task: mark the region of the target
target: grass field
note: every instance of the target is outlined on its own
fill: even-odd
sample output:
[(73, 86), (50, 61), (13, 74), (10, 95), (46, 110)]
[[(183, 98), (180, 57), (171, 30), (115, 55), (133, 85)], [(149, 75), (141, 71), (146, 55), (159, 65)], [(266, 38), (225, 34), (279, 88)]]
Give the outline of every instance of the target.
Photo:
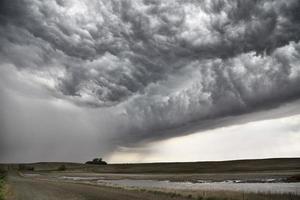
[(144, 191), (147, 192), (159, 194), (167, 194), (172, 197), (181, 197), (189, 199), (198, 200), (299, 200), (299, 195), (291, 194), (281, 194), (259, 193), (245, 193), (241, 192), (223, 191), (167, 191), (163, 190), (149, 191)]
[(4, 200), (4, 183), (5, 185), (4, 180), (5, 176), (5, 172), (0, 170), (0, 200)]
[[(38, 163), (26, 164), (27, 168), (32, 168), (36, 171), (50, 171), (59, 169), (63, 164), (67, 170), (80, 171), (88, 171), (100, 173), (123, 173), (144, 174), (148, 173), (152, 174), (175, 173), (227, 173), (250, 172), (254, 172), (291, 171), (300, 171), (300, 158), (278, 158), (276, 159), (270, 159), (248, 160), (225, 161), (209, 162), (192, 162), (170, 163), (153, 163), (131, 164), (122, 164), (96, 165), (91, 165), (76, 163), (53, 162), (49, 163), (45, 162)], [(19, 164), (3, 164), (1, 168), (11, 168), (18, 169)]]
[[(77, 163), (55, 162), (47, 162), (19, 164), (0, 164), (0, 169), (11, 171), (8, 176), (6, 185), (11, 185), (16, 195), (14, 199), (18, 200), (18, 194), (23, 195), (27, 195), (26, 199), (32, 200), (32, 195), (39, 194), (39, 198), (42, 199), (50, 193), (58, 197), (53, 199), (62, 199), (61, 195), (79, 196), (84, 195), (88, 196), (93, 195), (93, 199), (99, 199), (99, 194), (103, 199), (112, 200), (119, 199), (119, 195), (128, 197), (132, 195), (132, 199), (174, 199), (182, 200), (186, 199), (203, 200), (298, 200), (300, 195), (285, 193), (255, 193), (239, 191), (205, 190), (173, 189), (160, 188), (156, 189), (146, 188), (129, 188), (121, 186), (112, 186), (101, 185), (91, 182), (87, 184), (77, 181), (71, 182), (60, 177), (69, 176), (82, 177), (99, 176), (104, 180), (141, 179), (178, 181), (211, 180), (222, 180), (268, 178), (292, 178), (299, 183), (300, 165), (300, 158), (282, 158), (280, 159), (242, 160), (230, 161), (208, 162), (172, 163), (159, 163), (125, 164), (91, 165)], [(27, 173), (30, 176), (22, 176)], [(105, 194), (105, 198), (100, 195)], [(31, 176), (37, 174), (40, 176)], [(2, 181), (2, 189), (4, 184)]]

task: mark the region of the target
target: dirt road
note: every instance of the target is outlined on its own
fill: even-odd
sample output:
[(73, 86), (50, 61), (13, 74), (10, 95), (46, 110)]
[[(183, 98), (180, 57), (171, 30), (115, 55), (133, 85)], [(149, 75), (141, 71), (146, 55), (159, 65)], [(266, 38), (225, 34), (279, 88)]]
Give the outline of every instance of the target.
[(172, 197), (166, 194), (157, 194), (148, 192), (127, 190), (121, 189), (117, 189), (106, 187), (88, 185), (44, 180), (41, 180), (33, 178), (25, 178), (15, 174), (16, 175), (8, 175), (8, 183), (12, 191), (13, 195), (7, 199), (12, 200), (121, 200), (119, 199), (126, 200), (157, 200), (161, 199), (166, 200), (181, 200), (186, 198), (180, 197)]

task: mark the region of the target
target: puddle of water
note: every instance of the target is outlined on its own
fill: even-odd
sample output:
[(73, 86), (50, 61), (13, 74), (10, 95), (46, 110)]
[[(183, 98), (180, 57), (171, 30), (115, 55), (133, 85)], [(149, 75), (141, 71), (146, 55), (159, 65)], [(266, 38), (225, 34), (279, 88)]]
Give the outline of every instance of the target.
[(277, 179), (272, 178), (268, 179), (250, 179), (242, 180), (238, 179), (228, 180), (220, 181), (204, 180), (199, 180), (196, 182), (201, 183), (280, 183), (284, 182), (284, 179)]
[(102, 177), (79, 177), (67, 176), (63, 176), (58, 178), (66, 180), (81, 181), (91, 181), (100, 180), (104, 178)]
[(31, 174), (25, 173), (27, 174), (22, 174), (26, 177), (37, 177), (42, 175), (39, 174)]
[(277, 183), (279, 182), (271, 183), (250, 183), (228, 182), (206, 182), (202, 183), (182, 182), (158, 181), (154, 180), (136, 180), (124, 179), (122, 180), (98, 180), (97, 183), (100, 184), (107, 184), (112, 185), (129, 187), (148, 188), (154, 188), (177, 189), (200, 190), (223, 190), (236, 191), (253, 192), (258, 193), (256, 192), (269, 193), (287, 193), (300, 194), (300, 183)]

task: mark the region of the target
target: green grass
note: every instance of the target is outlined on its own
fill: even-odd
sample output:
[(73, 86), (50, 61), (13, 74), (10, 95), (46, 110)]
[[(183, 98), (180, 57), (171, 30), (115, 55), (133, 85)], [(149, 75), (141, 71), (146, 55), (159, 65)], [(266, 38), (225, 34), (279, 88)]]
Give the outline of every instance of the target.
[(212, 196), (202, 197), (204, 196), (199, 196), (194, 199), (198, 200), (299, 200), (300, 196), (295, 194), (277, 194), (259, 193), (242, 193), (230, 194), (230, 192), (224, 192), (225, 195), (215, 194), (211, 193), (210, 195)]
[(4, 181), (5, 177), (5, 173), (0, 171), (0, 200), (4, 200), (4, 186), (5, 182)]
[(299, 199), (299, 195), (293, 194), (282, 194), (262, 193), (250, 193), (236, 192), (224, 191), (222, 192), (212, 191), (207, 193), (207, 196), (204, 196), (200, 195), (195, 199), (208, 200), (297, 200)]
[(166, 194), (172, 197), (172, 198), (181, 197), (184, 199), (199, 200), (299, 200), (300, 196), (296, 194), (283, 194), (261, 193), (257, 193), (230, 191), (195, 191), (191, 193), (191, 191), (185, 191), (169, 192), (158, 190), (144, 190), (144, 192), (148, 192), (156, 194)]

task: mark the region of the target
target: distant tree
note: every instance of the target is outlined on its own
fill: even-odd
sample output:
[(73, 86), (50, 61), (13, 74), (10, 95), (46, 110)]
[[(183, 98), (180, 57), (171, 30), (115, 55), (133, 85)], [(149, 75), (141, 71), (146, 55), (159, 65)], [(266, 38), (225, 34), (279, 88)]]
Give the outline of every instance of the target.
[(90, 164), (101, 165), (106, 165), (107, 163), (106, 162), (101, 159), (103, 158), (95, 158), (91, 161), (87, 161), (86, 164)]
[(92, 162), (97, 163), (102, 162), (102, 158), (95, 158), (95, 160), (94, 158)]

